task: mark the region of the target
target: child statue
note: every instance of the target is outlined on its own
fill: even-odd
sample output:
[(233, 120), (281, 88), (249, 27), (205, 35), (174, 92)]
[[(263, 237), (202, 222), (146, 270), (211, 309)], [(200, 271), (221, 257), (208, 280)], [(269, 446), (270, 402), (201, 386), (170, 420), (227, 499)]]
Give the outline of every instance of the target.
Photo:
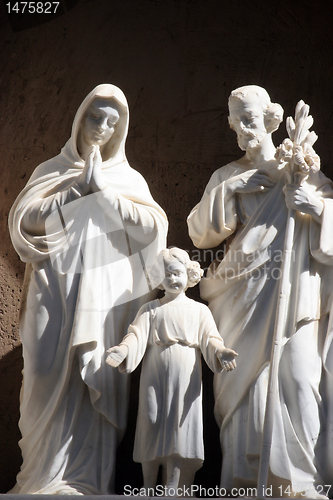
[(225, 347), (208, 307), (188, 298), (185, 293), (187, 288), (195, 286), (200, 280), (203, 273), (198, 263), (190, 260), (186, 251), (174, 247), (162, 250), (158, 255), (153, 265), (148, 268), (148, 273), (152, 286), (164, 289), (164, 297), (150, 302), (141, 307), (133, 323), (129, 326), (128, 333), (119, 345), (108, 349), (107, 363), (125, 373), (133, 372), (144, 356), (141, 376), (138, 414), (133, 459), (142, 464), (144, 488), (155, 488), (159, 467), (162, 466), (165, 495), (175, 495), (178, 488), (188, 488), (193, 482), (195, 473), (202, 465), (204, 459), (202, 409), (201, 351), (207, 364), (214, 372), (231, 371), (236, 367), (236, 352)]

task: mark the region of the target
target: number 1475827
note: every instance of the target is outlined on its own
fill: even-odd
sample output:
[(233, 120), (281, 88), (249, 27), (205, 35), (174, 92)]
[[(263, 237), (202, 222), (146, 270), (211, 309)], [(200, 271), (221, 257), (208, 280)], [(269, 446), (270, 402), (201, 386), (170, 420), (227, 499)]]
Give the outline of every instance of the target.
[(21, 1), (23, 2), (8, 2), (6, 5), (8, 14), (15, 13), (28, 13), (32, 14), (35, 13), (52, 14), (56, 13), (58, 7), (61, 2), (37, 2), (31, 1), (27, 2)]

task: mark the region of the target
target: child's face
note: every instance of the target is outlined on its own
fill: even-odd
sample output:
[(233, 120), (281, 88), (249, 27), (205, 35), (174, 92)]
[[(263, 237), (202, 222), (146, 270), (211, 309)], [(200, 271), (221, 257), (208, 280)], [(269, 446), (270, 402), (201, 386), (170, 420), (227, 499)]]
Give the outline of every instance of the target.
[(165, 277), (162, 283), (164, 290), (169, 293), (178, 294), (186, 289), (188, 280), (187, 271), (186, 267), (177, 260), (164, 260), (165, 273)]

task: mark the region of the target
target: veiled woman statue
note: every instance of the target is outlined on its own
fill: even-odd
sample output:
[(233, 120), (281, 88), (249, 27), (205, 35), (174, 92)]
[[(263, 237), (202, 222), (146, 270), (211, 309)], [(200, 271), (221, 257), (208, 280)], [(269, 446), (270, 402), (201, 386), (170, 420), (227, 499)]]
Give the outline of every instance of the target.
[(20, 333), (22, 341), (24, 362), (20, 426), (23, 463), (12, 493), (85, 494), (107, 494), (113, 491), (116, 447), (125, 429), (128, 398), (128, 376), (106, 368), (104, 352), (120, 342), (141, 305), (154, 297), (145, 274), (145, 269), (165, 245), (167, 226), (166, 215), (152, 197), (144, 178), (128, 164), (125, 154), (125, 143), (128, 127), (129, 114), (126, 99), (121, 90), (106, 83), (96, 87), (81, 104), (74, 119), (71, 137), (59, 155), (38, 166), (11, 209), (9, 223), (13, 244), (21, 259), (27, 263), (20, 319)]

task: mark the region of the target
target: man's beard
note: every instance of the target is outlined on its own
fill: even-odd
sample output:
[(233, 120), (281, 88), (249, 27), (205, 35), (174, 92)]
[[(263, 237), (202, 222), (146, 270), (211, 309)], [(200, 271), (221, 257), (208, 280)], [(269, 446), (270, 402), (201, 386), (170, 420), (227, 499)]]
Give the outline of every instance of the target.
[(239, 148), (244, 151), (258, 147), (264, 138), (264, 134), (256, 134), (249, 130), (243, 130), (241, 134), (237, 136), (237, 140)]

